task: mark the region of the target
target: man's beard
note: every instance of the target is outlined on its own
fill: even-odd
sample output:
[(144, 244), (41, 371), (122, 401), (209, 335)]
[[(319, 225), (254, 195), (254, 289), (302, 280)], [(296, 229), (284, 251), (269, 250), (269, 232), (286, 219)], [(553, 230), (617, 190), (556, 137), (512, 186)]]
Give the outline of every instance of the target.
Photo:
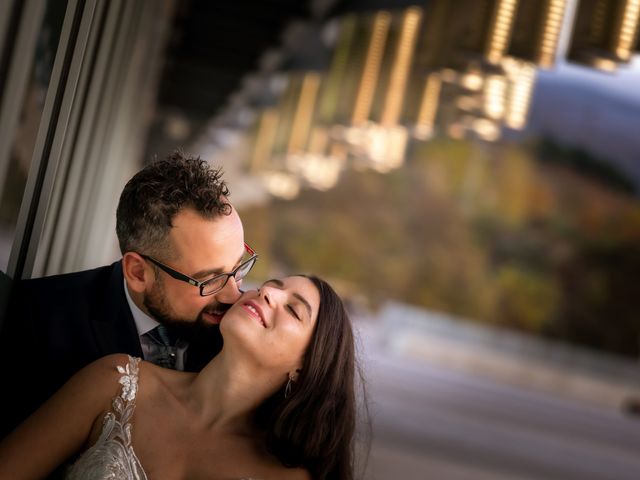
[(177, 317), (173, 312), (173, 310), (167, 302), (162, 282), (156, 282), (152, 290), (148, 293), (144, 292), (143, 303), (150, 315), (161, 324), (168, 327), (172, 333), (178, 338), (191, 342), (196, 339), (203, 340), (219, 335), (219, 326), (203, 320), (203, 312), (208, 311), (224, 311), (231, 306), (214, 301), (201, 310), (195, 319), (190, 319)]

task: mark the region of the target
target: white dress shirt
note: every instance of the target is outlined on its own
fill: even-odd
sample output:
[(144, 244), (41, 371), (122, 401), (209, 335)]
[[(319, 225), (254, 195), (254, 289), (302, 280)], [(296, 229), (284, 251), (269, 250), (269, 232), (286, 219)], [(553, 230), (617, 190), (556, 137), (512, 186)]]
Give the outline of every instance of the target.
[[(124, 279), (124, 287), (126, 298), (133, 316), (138, 334), (144, 358), (147, 359), (152, 356), (152, 352), (157, 346), (151, 338), (145, 334), (156, 328), (160, 323), (148, 315), (139, 308), (131, 298), (126, 281)], [(185, 359), (186, 351), (188, 347), (188, 343), (180, 339), (175, 346), (175, 370), (184, 371)]]

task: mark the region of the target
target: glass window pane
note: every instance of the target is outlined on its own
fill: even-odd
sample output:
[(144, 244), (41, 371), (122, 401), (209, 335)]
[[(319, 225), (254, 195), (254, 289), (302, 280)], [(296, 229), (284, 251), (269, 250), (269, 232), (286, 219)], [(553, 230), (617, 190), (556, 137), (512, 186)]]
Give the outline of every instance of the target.
[(19, 122), (11, 151), (9, 164), (5, 177), (0, 179), (3, 185), (0, 201), (0, 270), (6, 271), (15, 233), (15, 229), (29, 172), (35, 143), (56, 53), (66, 9), (66, 1), (58, 0), (49, 0), (36, 45), (36, 51), (27, 87), (21, 109)]

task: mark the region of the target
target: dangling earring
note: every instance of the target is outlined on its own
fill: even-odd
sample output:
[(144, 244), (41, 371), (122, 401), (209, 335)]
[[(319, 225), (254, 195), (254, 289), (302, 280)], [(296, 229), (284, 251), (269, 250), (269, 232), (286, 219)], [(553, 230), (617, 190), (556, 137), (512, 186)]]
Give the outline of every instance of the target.
[(289, 374), (287, 383), (285, 387), (284, 397), (287, 398), (290, 396), (293, 382), (295, 381), (293, 376), (290, 372)]

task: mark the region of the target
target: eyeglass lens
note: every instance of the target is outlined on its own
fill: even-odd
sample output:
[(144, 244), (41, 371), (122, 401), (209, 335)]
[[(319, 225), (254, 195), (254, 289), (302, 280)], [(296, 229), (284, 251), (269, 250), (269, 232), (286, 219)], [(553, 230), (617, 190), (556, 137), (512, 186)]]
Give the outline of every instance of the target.
[[(212, 279), (202, 286), (202, 295), (209, 295), (223, 288), (231, 275), (232, 274), (223, 274)], [(234, 276), (236, 281), (242, 280), (250, 271), (255, 263), (257, 257), (253, 257), (248, 260), (239, 266)]]

